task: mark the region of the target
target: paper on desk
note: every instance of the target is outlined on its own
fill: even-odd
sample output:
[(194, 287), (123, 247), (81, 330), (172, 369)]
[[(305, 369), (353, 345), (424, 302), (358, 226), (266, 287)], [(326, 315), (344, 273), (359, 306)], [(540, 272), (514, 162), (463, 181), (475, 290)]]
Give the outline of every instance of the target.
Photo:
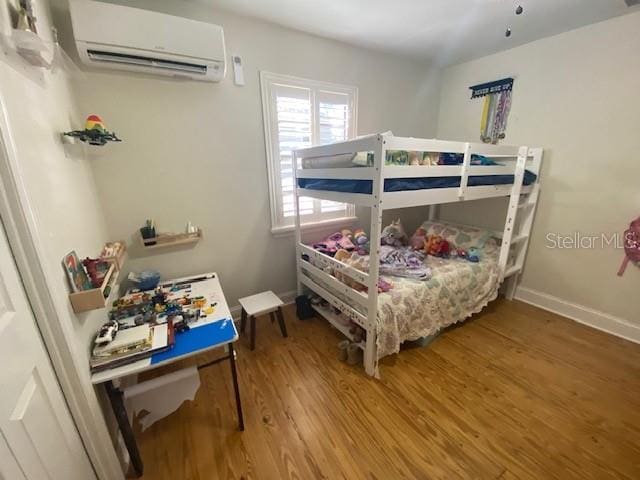
[(149, 413), (141, 419), (142, 432), (158, 420), (164, 418), (178, 409), (184, 401), (189, 400), (193, 401), (200, 386), (200, 379), (197, 367), (191, 367), (135, 385), (124, 390), (124, 399), (130, 402), (135, 416), (143, 410)]

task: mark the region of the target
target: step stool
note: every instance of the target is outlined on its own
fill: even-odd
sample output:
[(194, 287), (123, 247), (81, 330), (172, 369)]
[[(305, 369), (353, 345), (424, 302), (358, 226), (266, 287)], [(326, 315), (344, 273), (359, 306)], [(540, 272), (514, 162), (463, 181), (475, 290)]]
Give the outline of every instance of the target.
[(239, 302), (242, 308), (241, 313), (241, 317), (240, 332), (244, 333), (246, 324), (247, 316), (250, 320), (250, 349), (255, 350), (256, 322), (256, 317), (269, 313), (272, 324), (277, 317), (282, 336), (286, 338), (287, 334), (285, 322), (282, 309), (283, 302), (271, 291), (267, 291), (261, 293), (239, 299)]

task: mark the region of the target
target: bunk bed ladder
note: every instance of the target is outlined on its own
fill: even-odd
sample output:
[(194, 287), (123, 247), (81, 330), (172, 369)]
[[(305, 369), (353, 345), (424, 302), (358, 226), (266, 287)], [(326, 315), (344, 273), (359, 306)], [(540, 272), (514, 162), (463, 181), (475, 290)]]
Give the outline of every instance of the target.
[[(526, 257), (540, 190), (540, 183), (539, 180), (533, 184), (532, 189), (525, 197), (524, 201), (517, 206), (518, 215), (524, 215), (520, 223), (518, 233), (511, 239), (511, 246), (514, 247), (514, 263), (506, 268), (505, 277), (509, 277), (505, 283), (505, 296), (509, 301), (514, 298), (518, 282)], [(542, 149), (533, 149), (528, 153), (533, 156), (533, 162), (532, 169), (535, 174), (539, 176), (542, 158)]]
[[(502, 242), (499, 259), (499, 265), (501, 272), (501, 279), (504, 280), (508, 275), (507, 265), (509, 260), (511, 250), (511, 246), (514, 239), (514, 230), (519, 209), (522, 186), (524, 177), (525, 167), (529, 151), (528, 147), (520, 147), (518, 154), (514, 176), (514, 182), (511, 191), (504, 230), (502, 238)], [(518, 233), (516, 240), (521, 241)]]

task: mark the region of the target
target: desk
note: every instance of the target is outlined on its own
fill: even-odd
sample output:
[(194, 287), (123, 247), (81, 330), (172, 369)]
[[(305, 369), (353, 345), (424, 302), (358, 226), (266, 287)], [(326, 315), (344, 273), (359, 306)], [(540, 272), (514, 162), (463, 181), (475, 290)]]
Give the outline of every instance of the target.
[(244, 431), (244, 425), (233, 343), (239, 338), (219, 281), (218, 275), (214, 273), (200, 275), (162, 282), (161, 286), (169, 293), (169, 300), (172, 296), (179, 297), (185, 295), (185, 289), (170, 292), (172, 286), (183, 286), (191, 284), (189, 297), (204, 296), (208, 305), (216, 303), (214, 312), (190, 324), (190, 330), (176, 335), (175, 344), (171, 350), (154, 354), (150, 357), (136, 362), (93, 374), (91, 378), (93, 385), (104, 384), (133, 466), (137, 475), (141, 476), (143, 472), (143, 464), (124, 404), (122, 391), (113, 384), (114, 380), (153, 369), (179, 361), (222, 346), (228, 346), (228, 354), (198, 367), (200, 369), (229, 359), (240, 431)]

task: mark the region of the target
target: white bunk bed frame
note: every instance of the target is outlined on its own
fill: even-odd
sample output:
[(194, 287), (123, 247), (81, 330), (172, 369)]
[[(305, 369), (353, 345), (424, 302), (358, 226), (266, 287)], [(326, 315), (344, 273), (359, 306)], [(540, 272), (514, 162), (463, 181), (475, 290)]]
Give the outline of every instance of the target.
[[(366, 331), (366, 340), (358, 344), (364, 351), (364, 365), (367, 375), (377, 375), (376, 329), (378, 297), (379, 253), (383, 210), (419, 206), (429, 206), (429, 218), (435, 220), (437, 204), (450, 203), (496, 197), (510, 197), (503, 231), (494, 233), (502, 240), (499, 257), (501, 282), (506, 281), (505, 297), (512, 299), (525, 259), (540, 189), (540, 172), (543, 150), (539, 148), (397, 137), (390, 134), (375, 134), (347, 141), (293, 151), (293, 162), (296, 167), (299, 159), (365, 152), (374, 152), (373, 166), (367, 167), (295, 169), (295, 206), (296, 258), (298, 295), (303, 294), (303, 286), (309, 288), (339, 310)], [(299, 197), (309, 197), (353, 204), (371, 208), (369, 273), (363, 272), (313, 249), (302, 242)], [(386, 152), (400, 150), (424, 152), (446, 152), (463, 154), (463, 163), (459, 165), (413, 166), (385, 166)], [(445, 177), (454, 176), (462, 178), (459, 187), (390, 192), (384, 192), (384, 180), (392, 178)], [(372, 180), (372, 194), (314, 190), (298, 187), (298, 178)], [(468, 177), (474, 175), (514, 175), (514, 183), (504, 185), (468, 186)], [(338, 321), (331, 308), (314, 306), (315, 310), (346, 336), (353, 340), (347, 328)], [(354, 290), (326, 271), (325, 267), (333, 273), (337, 272), (366, 286), (367, 293)], [(487, 166), (470, 165), (473, 153), (500, 160), (505, 165)], [(523, 186), (523, 179), (526, 168), (538, 176), (534, 184)], [(350, 300), (352, 304), (341, 300), (319, 284), (317, 279)], [(303, 255), (312, 260), (315, 265), (303, 259)]]

